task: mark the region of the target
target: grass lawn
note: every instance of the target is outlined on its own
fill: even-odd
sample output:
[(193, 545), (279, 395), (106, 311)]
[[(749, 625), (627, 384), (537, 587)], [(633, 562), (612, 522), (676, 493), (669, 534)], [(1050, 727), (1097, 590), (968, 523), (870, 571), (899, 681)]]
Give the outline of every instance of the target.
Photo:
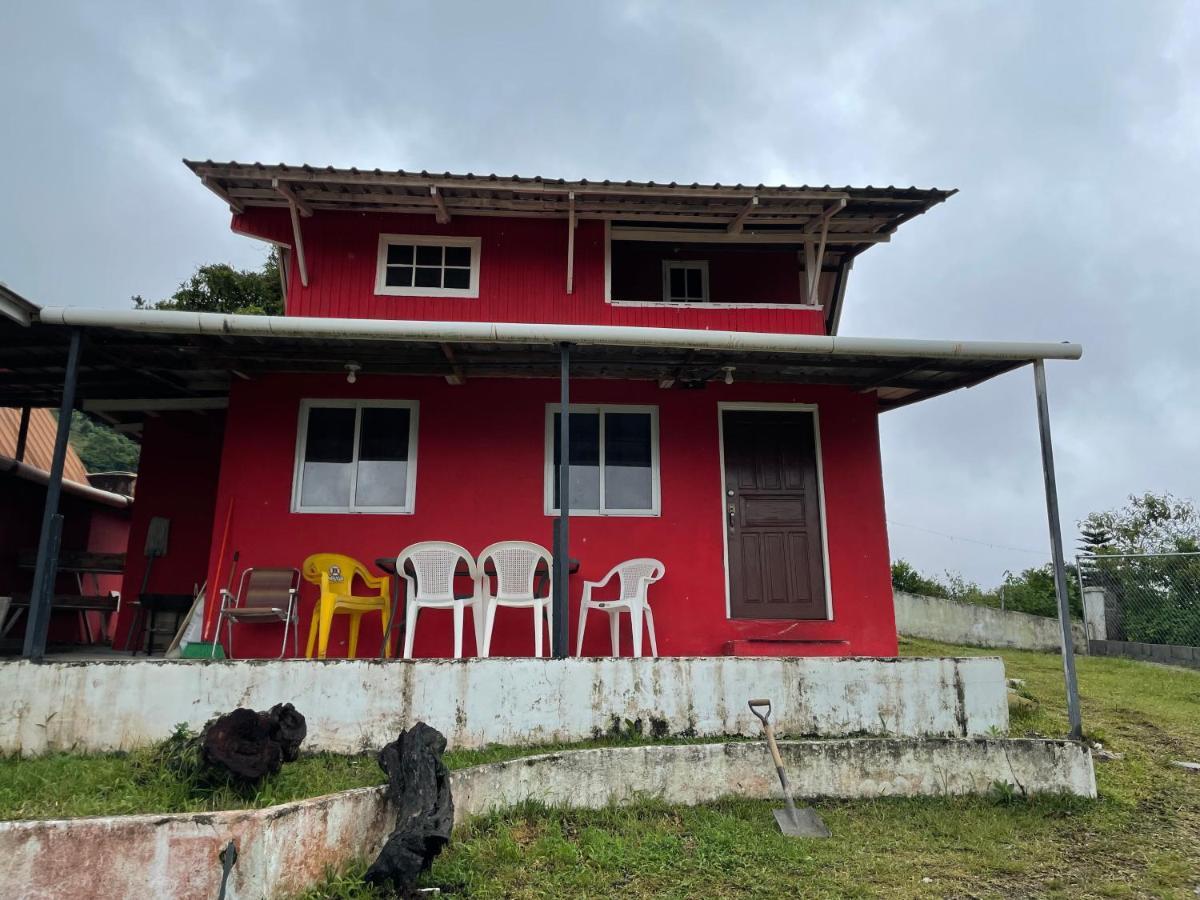
[[(281, 772), (250, 793), (238, 793), (225, 786), (214, 790), (195, 789), (160, 767), (150, 750), (119, 753), (85, 755), (56, 753), (30, 758), (0, 756), (0, 820), (156, 813), (200, 812), (264, 807), (360, 787), (382, 784), (385, 780), (373, 753), (350, 756), (326, 753), (307, 754), (294, 763), (284, 764)], [(554, 750), (647, 743), (649, 739), (627, 731), (580, 743), (519, 747), (497, 746), (474, 750), (451, 750), (443, 759), (450, 769), (496, 762)], [(697, 738), (671, 738), (670, 743), (704, 742)]]
[[(475, 821), (460, 831), (424, 881), (451, 896), (537, 898), (580, 897), (1195, 897), (1200, 883), (1200, 777), (1169, 766), (1171, 759), (1200, 759), (1200, 673), (1106, 658), (1078, 659), (1085, 730), (1124, 759), (1096, 763), (1100, 800), (982, 798), (822, 802), (818, 808), (835, 835), (828, 841), (798, 841), (778, 835), (770, 810), (777, 804), (733, 799), (692, 809), (648, 803), (632, 808), (577, 812), (526, 807)], [(1013, 717), (1012, 734), (1062, 735), (1066, 730), (1060, 659), (1052, 654), (1004, 651), (1009, 676), (1023, 678), (1040, 708)], [(330, 876), (326, 883), (305, 895), (306, 900), (378, 896), (361, 888), (362, 865)], [(901, 647), (905, 655), (995, 655), (991, 652), (910, 640)]]

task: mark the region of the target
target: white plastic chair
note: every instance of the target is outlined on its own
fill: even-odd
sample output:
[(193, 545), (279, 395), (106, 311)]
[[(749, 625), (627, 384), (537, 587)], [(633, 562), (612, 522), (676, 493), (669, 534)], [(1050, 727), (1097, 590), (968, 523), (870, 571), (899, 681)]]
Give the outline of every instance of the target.
[[(592, 609), (608, 612), (613, 656), (619, 656), (619, 612), (624, 611), (630, 612), (633, 643), (633, 657), (642, 656), (642, 625), (644, 620), (649, 636), (652, 656), (658, 657), (652, 612), (648, 602), (648, 587), (665, 576), (665, 564), (652, 558), (638, 558), (619, 563), (598, 582), (584, 582), (579, 618), (576, 656), (581, 656), (587, 613)], [(606, 585), (617, 575), (620, 582), (619, 599), (603, 601), (592, 600), (592, 590)]]
[[(422, 609), (451, 609), (454, 617), (454, 659), (462, 658), (463, 616), (466, 607), (472, 607), (477, 647), (483, 647), (482, 605), (480, 601), (480, 579), (475, 560), (465, 548), (451, 542), (427, 541), (414, 544), (401, 551), (396, 560), (396, 573), (407, 583), (405, 624), (404, 659), (411, 659), (418, 613)], [(464, 561), (472, 583), (471, 594), (460, 595), (455, 592), (455, 573), (460, 561)], [(406, 568), (409, 563), (412, 567), (414, 575), (409, 575)]]
[[(538, 564), (544, 561), (547, 575), (552, 571), (552, 556), (545, 548), (535, 543), (522, 541), (503, 541), (492, 544), (483, 550), (478, 559), (484, 615), (484, 637), (480, 656), (485, 657), (489, 655), (496, 611), (498, 607), (533, 609), (534, 651), (536, 657), (543, 656), (543, 619), (547, 625), (548, 633), (552, 636), (552, 588), (543, 598), (535, 595), (535, 581)], [(490, 579), (486, 571), (488, 561), (494, 566), (496, 591), (492, 593)]]

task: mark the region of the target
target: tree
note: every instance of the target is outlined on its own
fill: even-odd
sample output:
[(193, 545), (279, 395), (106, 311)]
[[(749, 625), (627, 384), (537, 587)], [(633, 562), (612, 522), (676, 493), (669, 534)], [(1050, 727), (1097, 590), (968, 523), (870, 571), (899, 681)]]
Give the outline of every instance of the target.
[(167, 299), (151, 303), (146, 301), (139, 295), (131, 298), (135, 309), (170, 310), (255, 315), (283, 315), (283, 299), (279, 273), (279, 254), (273, 248), (260, 270), (238, 270), (225, 263), (203, 265)]
[(1200, 551), (1200, 514), (1193, 501), (1176, 497), (1169, 493), (1157, 494), (1148, 492), (1140, 496), (1130, 495), (1128, 504), (1122, 508), (1101, 512), (1093, 512), (1078, 524), (1085, 539), (1089, 541), (1089, 534), (1108, 538), (1096, 549), (1100, 552), (1123, 554), (1169, 553)]
[(893, 561), (891, 568), (892, 581), (894, 589), (903, 592), (934, 597), (949, 598), (948, 590), (936, 579), (923, 575), (904, 559)]
[(1089, 533), (1100, 532), (1109, 538), (1094, 549), (1095, 558), (1086, 560), (1082, 568), (1085, 585), (1104, 589), (1108, 635), (1128, 641), (1184, 645), (1200, 645), (1200, 513), (1192, 500), (1148, 492), (1140, 496), (1131, 495), (1126, 507), (1088, 515), (1079, 525), (1086, 541), (1090, 541)]
[(139, 445), (126, 436), (92, 420), (79, 410), (75, 410), (72, 415), (70, 430), (70, 442), (89, 473), (118, 471), (125, 472), (137, 472), (140, 451)]

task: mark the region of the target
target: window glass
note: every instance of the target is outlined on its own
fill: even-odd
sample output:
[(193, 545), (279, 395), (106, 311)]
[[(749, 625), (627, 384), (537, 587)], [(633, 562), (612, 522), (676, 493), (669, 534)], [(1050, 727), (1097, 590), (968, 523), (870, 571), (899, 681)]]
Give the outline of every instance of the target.
[(413, 247), (410, 245), (388, 245), (387, 260), (388, 265), (411, 265), (413, 261)]
[(462, 246), (447, 246), (445, 249), (445, 265), (448, 267), (465, 267), (469, 268), (471, 264), (471, 248)]
[(314, 407), (309, 409), (302, 476), (301, 505), (306, 506), (345, 506), (349, 492), (353, 454), (354, 428), (356, 413), (353, 408), (333, 407)]
[(685, 285), (685, 270), (676, 267), (670, 269), (669, 273), (670, 285), (670, 294), (672, 298), (683, 298), (686, 296)]
[(434, 268), (418, 267), (416, 270), (415, 285), (419, 287), (441, 287), (441, 268)]
[(608, 412), (605, 416), (605, 454), (604, 467), (605, 507), (611, 509), (651, 509), (653, 505), (653, 491), (651, 417), (648, 413)]
[(703, 272), (698, 268), (689, 268), (685, 270), (686, 280), (686, 296), (690, 299), (701, 299), (703, 296)]
[(443, 247), (439, 246), (422, 245), (416, 247), (416, 259), (417, 265), (426, 266), (435, 266), (440, 267), (442, 264)]
[[(569, 479), (571, 509), (590, 510), (599, 508), (600, 460), (599, 429), (599, 415), (595, 413), (571, 413), (569, 418), (570, 440)], [(553, 503), (557, 509), (558, 503), (559, 469), (561, 465), (560, 414), (554, 414), (554, 468)]]
[(407, 408), (385, 407), (364, 407), (361, 412), (358, 462), (355, 495), (356, 506), (404, 506), (407, 496), (407, 470), (410, 412)]

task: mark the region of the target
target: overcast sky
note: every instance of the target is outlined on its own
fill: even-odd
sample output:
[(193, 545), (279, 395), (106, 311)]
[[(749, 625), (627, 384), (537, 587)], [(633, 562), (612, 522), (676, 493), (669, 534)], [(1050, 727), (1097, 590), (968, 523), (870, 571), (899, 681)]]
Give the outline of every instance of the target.
[[(40, 304), (127, 307), (131, 294), (165, 297), (202, 262), (260, 263), (262, 245), (229, 233), (227, 211), (179, 162), (184, 157), (594, 178), (956, 187), (962, 192), (860, 258), (850, 281), (842, 334), (877, 336), (1081, 341), (1084, 360), (1047, 365), (1064, 520), (1073, 546), (1076, 519), (1147, 489), (1200, 498), (1199, 231), (1194, 223), (1200, 177), (1200, 6), (1194, 3), (827, 3), (281, 3), (9, 3), (3, 15), (5, 52), (0, 55), (0, 279)], [(952, 568), (984, 583), (1049, 558), (1031, 372), (1021, 370), (983, 386), (884, 415), (881, 424), (892, 553), (932, 572)]]

